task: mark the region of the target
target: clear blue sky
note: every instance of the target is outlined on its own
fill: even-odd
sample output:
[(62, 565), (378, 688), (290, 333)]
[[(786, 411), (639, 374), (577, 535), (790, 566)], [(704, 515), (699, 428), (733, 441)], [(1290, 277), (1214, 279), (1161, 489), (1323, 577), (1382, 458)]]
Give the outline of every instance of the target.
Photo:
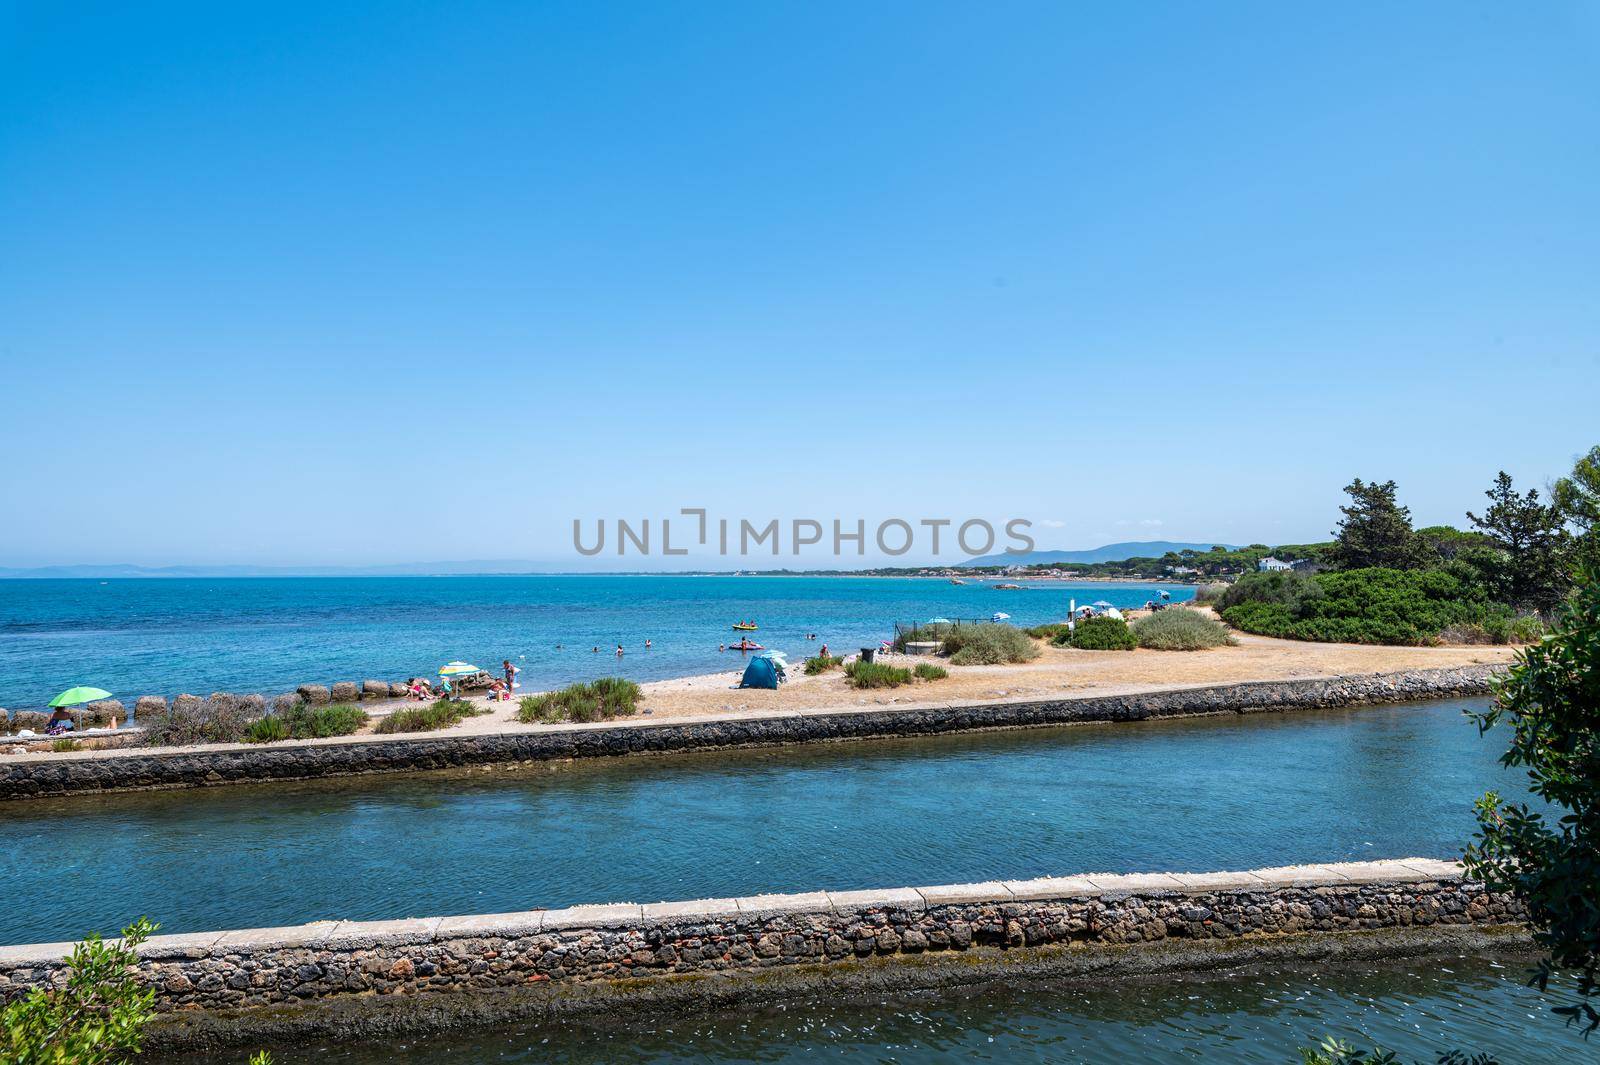
[(1324, 537), (1349, 477), (1396, 478), (1420, 522), (1459, 521), (1499, 468), (1539, 486), (1600, 435), (1600, 9), (1586, 3), (1154, 4), (62, 4), (0, 2), (0, 358), (8, 387), (0, 469), (0, 565), (70, 562), (332, 564), (483, 558), (569, 560), (572, 518), (657, 516), (698, 504), (732, 517), (1031, 517), (1044, 548), (1148, 538), (1284, 542)]

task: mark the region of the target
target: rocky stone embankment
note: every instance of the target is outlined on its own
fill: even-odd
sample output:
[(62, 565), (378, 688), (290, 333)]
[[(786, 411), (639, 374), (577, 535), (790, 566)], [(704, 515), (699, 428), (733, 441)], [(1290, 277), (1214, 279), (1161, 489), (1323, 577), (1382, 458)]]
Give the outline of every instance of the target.
[[(154, 937), (141, 950), (140, 976), (156, 991), (156, 1005), (173, 1023), (189, 1018), (188, 1038), (211, 1039), (254, 1031), (350, 1031), (447, 1024), (452, 1007), (471, 1012), (475, 1020), (558, 1006), (563, 995), (588, 988), (634, 996), (669, 987), (680, 999), (719, 995), (729, 982), (773, 994), (787, 975), (831, 983), (860, 978), (864, 966), (889, 965), (900, 987), (950, 982), (950, 962), (972, 980), (997, 966), (1061, 964), (1105, 977), (1168, 968), (1206, 968), (1267, 956), (1426, 953), (1429, 945), (1459, 947), (1463, 932), (1511, 934), (1522, 912), (1515, 902), (1462, 879), (1457, 865), (1424, 858), (1225, 873), (1100, 875), (936, 887), (775, 895), (647, 905), (613, 904), (521, 913), (371, 922), (319, 922), (299, 927)], [(0, 997), (63, 980), (65, 944), (0, 948)]]
[(344, 742), (163, 750), (109, 751), (65, 756), (0, 760), (0, 800), (89, 792), (184, 787), (581, 758), (918, 735), (1094, 722), (1117, 722), (1215, 714), (1297, 710), (1412, 701), (1484, 694), (1494, 667), (1485, 665), (1336, 678), (1267, 681), (1122, 695), (935, 707), (799, 713), (654, 724), (636, 720), (599, 726), (555, 726), (500, 733), (410, 738), (362, 738)]

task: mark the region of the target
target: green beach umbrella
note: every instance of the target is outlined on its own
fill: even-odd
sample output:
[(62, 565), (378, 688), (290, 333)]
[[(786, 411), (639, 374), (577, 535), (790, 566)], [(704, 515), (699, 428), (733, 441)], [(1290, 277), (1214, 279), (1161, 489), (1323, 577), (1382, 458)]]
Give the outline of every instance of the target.
[(48, 705), (53, 708), (81, 704), (96, 700), (111, 698), (111, 693), (102, 689), (94, 687), (79, 686), (71, 688), (61, 693), (51, 700)]
[(449, 676), (481, 672), (479, 667), (460, 661), (453, 661), (438, 670), (438, 676)]

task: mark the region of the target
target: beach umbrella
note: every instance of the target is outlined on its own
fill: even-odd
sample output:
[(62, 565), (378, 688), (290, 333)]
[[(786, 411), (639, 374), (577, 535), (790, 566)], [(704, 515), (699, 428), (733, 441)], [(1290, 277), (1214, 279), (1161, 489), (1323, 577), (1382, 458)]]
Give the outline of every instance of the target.
[(1091, 604), (1097, 609), (1105, 609), (1112, 608), (1113, 604), (1107, 601), (1102, 600)]
[(936, 617), (929, 620), (926, 624), (951, 624), (949, 619), (941, 617)]
[(450, 662), (438, 671), (438, 676), (451, 676), (481, 672), (479, 667), (458, 660)]
[(1012, 616), (1004, 612), (996, 612), (991, 616), (991, 621), (997, 623), (1008, 619)]
[(96, 687), (80, 686), (71, 688), (61, 693), (51, 700), (48, 705), (53, 708), (82, 704), (91, 701), (110, 698), (112, 693)]

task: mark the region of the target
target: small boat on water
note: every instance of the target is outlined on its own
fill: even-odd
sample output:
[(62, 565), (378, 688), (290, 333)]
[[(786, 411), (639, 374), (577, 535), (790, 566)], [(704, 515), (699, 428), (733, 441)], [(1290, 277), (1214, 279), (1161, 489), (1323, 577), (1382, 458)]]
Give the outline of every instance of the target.
[(729, 650), (746, 651), (764, 650), (764, 645), (745, 639), (736, 644), (729, 645)]
[(964, 585), (966, 582), (958, 578), (950, 578), (950, 583), (953, 585)]
[(758, 625), (752, 622), (744, 622), (740, 623), (735, 623), (731, 626), (734, 631), (754, 631), (758, 629)]

